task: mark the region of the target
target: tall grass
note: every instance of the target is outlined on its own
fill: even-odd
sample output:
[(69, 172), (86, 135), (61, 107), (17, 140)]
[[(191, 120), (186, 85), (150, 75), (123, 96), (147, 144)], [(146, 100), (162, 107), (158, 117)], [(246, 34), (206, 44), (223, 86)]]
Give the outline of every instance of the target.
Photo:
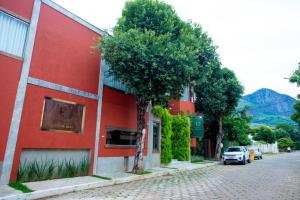
[(76, 162), (72, 159), (65, 159), (62, 161), (57, 161), (46, 159), (35, 160), (30, 162), (26, 160), (19, 166), (17, 177), (17, 182), (28, 182), (46, 180), (51, 179), (64, 178), (80, 176), (84, 176), (88, 175), (90, 164), (89, 157), (85, 157), (78, 162)]

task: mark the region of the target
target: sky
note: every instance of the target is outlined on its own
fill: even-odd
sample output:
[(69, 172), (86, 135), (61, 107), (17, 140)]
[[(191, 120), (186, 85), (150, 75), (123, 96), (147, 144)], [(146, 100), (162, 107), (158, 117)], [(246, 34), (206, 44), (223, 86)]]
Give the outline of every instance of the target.
[[(249, 94), (261, 88), (269, 88), (281, 93), (295, 97), (300, 93), (300, 89), (294, 84), (289, 83), (286, 78), (290, 77), (297, 67), (300, 60), (300, 0), (229, 0), (225, 1), (219, 0), (163, 0), (168, 4), (172, 5), (174, 9), (181, 18), (186, 21), (191, 20), (195, 23), (199, 23), (212, 39), (218, 47), (217, 51), (220, 56), (223, 66), (233, 70), (245, 89), (245, 94)], [(110, 30), (115, 26), (125, 4), (126, 0), (53, 0), (58, 4), (94, 25), (104, 30)]]

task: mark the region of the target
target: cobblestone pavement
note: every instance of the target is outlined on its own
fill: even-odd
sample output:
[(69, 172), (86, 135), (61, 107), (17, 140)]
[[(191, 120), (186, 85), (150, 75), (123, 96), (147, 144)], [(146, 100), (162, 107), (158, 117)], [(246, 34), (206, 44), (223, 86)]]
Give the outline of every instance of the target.
[(170, 176), (166, 176), (138, 181), (123, 184), (71, 193), (64, 195), (54, 197), (51, 199), (86, 199), (90, 200), (99, 199), (111, 200), (114, 199), (119, 200), (124, 199), (129, 200), (134, 199), (140, 199), (144, 200), (151, 199), (157, 200), (164, 199), (207, 199), (211, 200), (218, 199), (228, 199), (232, 200), (239, 199), (245, 200), (249, 199), (266, 200), (300, 200), (300, 152), (294, 152), (271, 156), (264, 156), (263, 160), (256, 160), (249, 164), (245, 165), (217, 165), (210, 167), (190, 171), (186, 171)]

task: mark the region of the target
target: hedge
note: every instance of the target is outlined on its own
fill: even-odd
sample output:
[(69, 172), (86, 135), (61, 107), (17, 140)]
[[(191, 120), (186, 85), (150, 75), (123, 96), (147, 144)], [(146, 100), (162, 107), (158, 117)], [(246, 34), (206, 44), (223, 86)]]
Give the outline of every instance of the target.
[(181, 161), (186, 161), (190, 159), (190, 120), (188, 117), (181, 115), (177, 115), (179, 116), (173, 116), (172, 123), (172, 154), (173, 158), (178, 160)]
[(153, 112), (155, 116), (161, 119), (162, 130), (161, 149), (161, 163), (167, 164), (171, 162), (172, 158), (176, 159), (181, 161), (190, 159), (190, 119), (184, 115), (172, 116), (167, 109), (160, 106), (153, 106)]
[(172, 159), (172, 147), (171, 143), (172, 127), (172, 116), (167, 109), (164, 108), (160, 106), (154, 106), (153, 108), (153, 112), (155, 116), (160, 118), (161, 120), (162, 131), (161, 142), (161, 163), (166, 164), (170, 163)]

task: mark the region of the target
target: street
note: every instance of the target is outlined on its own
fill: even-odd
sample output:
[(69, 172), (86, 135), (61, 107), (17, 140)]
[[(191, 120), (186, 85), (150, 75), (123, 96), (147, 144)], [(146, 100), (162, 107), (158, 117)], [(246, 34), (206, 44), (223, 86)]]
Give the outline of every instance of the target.
[(59, 196), (52, 197), (51, 199), (106, 199), (104, 200), (121, 199), (154, 199), (158, 200), (163, 199), (226, 199), (239, 199), (243, 200), (248, 199), (277, 200), (300, 200), (300, 151), (296, 152), (280, 154), (278, 155), (264, 156), (262, 160), (256, 160), (246, 165), (218, 165), (191, 171), (182, 172), (175, 175), (166, 176), (138, 181), (128, 183), (124, 184), (71, 193)]

